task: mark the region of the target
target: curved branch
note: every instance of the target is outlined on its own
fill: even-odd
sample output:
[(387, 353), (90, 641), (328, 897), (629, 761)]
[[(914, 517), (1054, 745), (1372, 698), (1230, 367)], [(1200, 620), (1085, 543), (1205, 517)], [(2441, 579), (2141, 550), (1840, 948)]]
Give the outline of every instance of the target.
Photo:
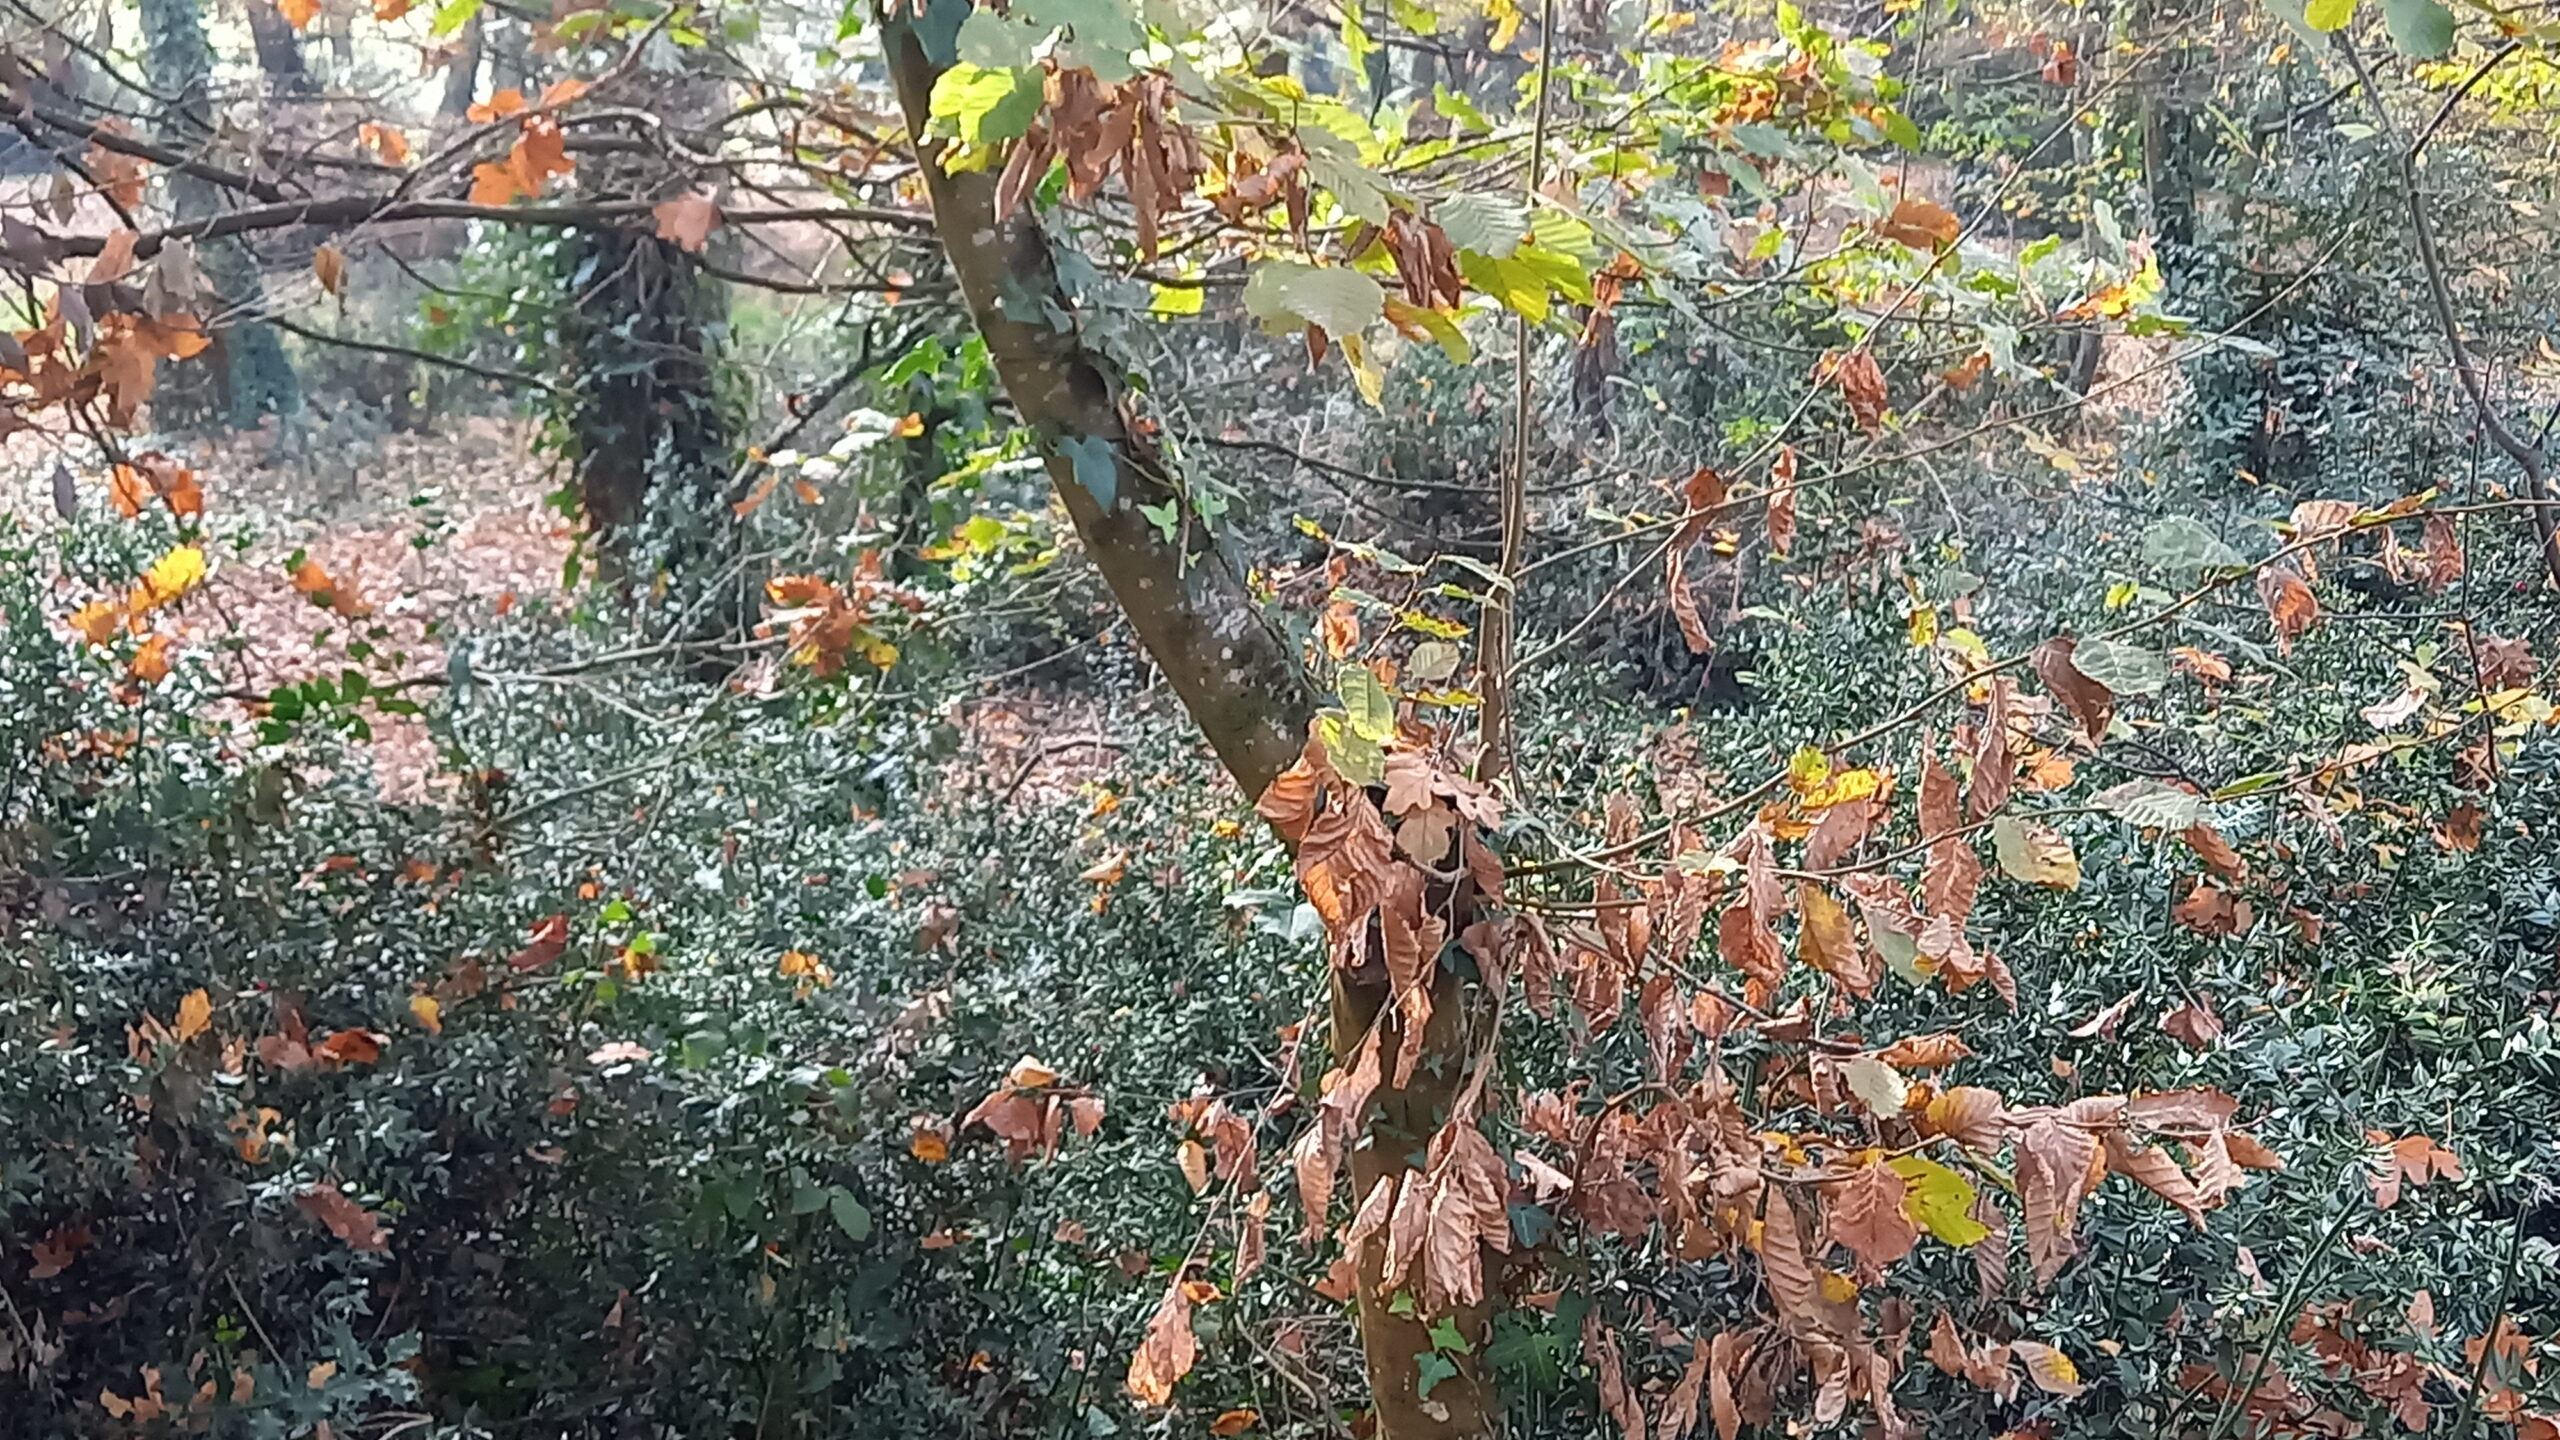
[(2431, 221), (2422, 199), (2416, 172), (2419, 153), (2464, 95), (2519, 46), (2513, 42), (2488, 56), (2462, 85), (2449, 94), (2424, 132), (2411, 141), (2404, 140), (2363, 59), (2343, 31), (2332, 34), (2332, 42), (2359, 81), (2383, 133), (2391, 139), (2412, 230), (2433, 313), (2444, 338), (2456, 372), (2483, 432), (2523, 473), (2531, 515), (2551, 582), (2560, 587), (2560, 505), (2555, 505), (2548, 474), (2548, 458), (2539, 442), (2528, 442), (2511, 429), (2491, 401), (2478, 365), (2463, 337)]

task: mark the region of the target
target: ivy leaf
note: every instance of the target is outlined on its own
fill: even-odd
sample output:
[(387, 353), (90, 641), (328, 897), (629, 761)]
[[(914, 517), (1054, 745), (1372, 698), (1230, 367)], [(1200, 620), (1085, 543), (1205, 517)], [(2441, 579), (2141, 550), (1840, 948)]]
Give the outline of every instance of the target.
[(1444, 1355), (1434, 1351), (1417, 1356), (1416, 1371), (1417, 1382), (1416, 1393), (1418, 1398), (1427, 1399), (1436, 1384), (1456, 1377), (1459, 1372), (1458, 1366)]
[(1114, 507), (1117, 488), (1117, 463), (1110, 441), (1100, 436), (1082, 436), (1062, 440), (1056, 445), (1057, 452), (1069, 460), (1074, 482), (1087, 491), (1106, 512)]
[(829, 1197), (828, 1206), (832, 1218), (849, 1239), (857, 1243), (864, 1241), (871, 1232), (872, 1220), (870, 1212), (849, 1193), (838, 1189)]

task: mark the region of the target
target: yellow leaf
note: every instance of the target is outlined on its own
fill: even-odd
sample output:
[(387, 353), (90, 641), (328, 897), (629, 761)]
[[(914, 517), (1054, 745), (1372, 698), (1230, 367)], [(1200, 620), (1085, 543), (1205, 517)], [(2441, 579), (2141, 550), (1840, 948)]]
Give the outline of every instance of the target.
[(441, 1003), (436, 997), (426, 994), (412, 995), (409, 1004), (410, 1011), (419, 1024), (431, 1034), (441, 1035)]
[(1913, 648), (1926, 648), (1936, 642), (1940, 632), (1939, 612), (1935, 606), (1919, 606), (1911, 612), (1908, 623), (1909, 642)]
[(1988, 1238), (1990, 1231), (1970, 1213), (1976, 1201), (1976, 1188), (1959, 1173), (1942, 1164), (1917, 1156), (1900, 1156), (1886, 1162), (1905, 1181), (1903, 1208), (1912, 1220), (1942, 1242), (1962, 1249)]
[(182, 999), (178, 1008), (174, 1034), (181, 1043), (186, 1042), (205, 1032), (211, 1024), (211, 1005), (208, 992), (201, 987), (192, 991)]
[(191, 546), (181, 546), (172, 549), (153, 562), (132, 591), (127, 608), (137, 614), (172, 603), (199, 584), (206, 574), (206, 561), (201, 549)]
[(1820, 750), (1809, 745), (1798, 747), (1790, 758), (1787, 773), (1788, 784), (1800, 795), (1809, 794), (1819, 788), (1830, 775), (1830, 764), (1827, 756)]

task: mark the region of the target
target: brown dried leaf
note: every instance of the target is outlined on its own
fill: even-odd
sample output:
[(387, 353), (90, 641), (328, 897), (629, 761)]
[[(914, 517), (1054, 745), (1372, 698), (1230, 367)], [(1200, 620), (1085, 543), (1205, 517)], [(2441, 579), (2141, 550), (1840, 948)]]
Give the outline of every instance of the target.
[(2103, 740), (2114, 713), (2115, 697), (2111, 691), (2079, 670), (2073, 660), (2077, 640), (2066, 636), (2047, 640), (2032, 653), (2032, 664), (2039, 678), (2080, 724), (2092, 741)]
[(2257, 589), (2274, 625), (2281, 653), (2289, 654), (2296, 639), (2311, 628), (2319, 619), (2320, 611), (2317, 599), (2303, 575), (2283, 566), (2271, 566), (2260, 571), (2257, 578)]
[(1197, 1347), (1192, 1327), (1192, 1303), (1179, 1275), (1171, 1283), (1150, 1322), (1146, 1335), (1128, 1370), (1126, 1386), (1130, 1394), (1143, 1404), (1160, 1406), (1170, 1404), (1174, 1385), (1189, 1372), (1197, 1360)]
[(1910, 1253), (1921, 1233), (1904, 1209), (1906, 1186), (1901, 1176), (1884, 1163), (1867, 1164), (1831, 1194), (1825, 1206), (1826, 1234), (1854, 1254), (1869, 1277), (1880, 1277), (1886, 1268)]
[(352, 1250), (358, 1252), (381, 1252), (389, 1249), (388, 1239), (375, 1214), (367, 1211), (335, 1185), (323, 1184), (301, 1192), (296, 1198), (297, 1205), (323, 1224)]

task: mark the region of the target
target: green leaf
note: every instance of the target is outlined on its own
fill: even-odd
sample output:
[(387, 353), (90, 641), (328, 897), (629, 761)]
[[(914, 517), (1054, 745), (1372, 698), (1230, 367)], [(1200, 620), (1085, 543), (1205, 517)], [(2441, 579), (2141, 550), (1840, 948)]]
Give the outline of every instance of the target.
[(1423, 1354), (1417, 1358), (1416, 1372), (1417, 1378), (1416, 1397), (1426, 1399), (1437, 1384), (1457, 1376), (1459, 1369), (1453, 1361), (1435, 1351)]
[(2203, 798), (2156, 779), (2141, 778), (2115, 786), (2092, 797), (2092, 804), (2142, 829), (2183, 830), (2208, 818), (2209, 806)]
[(1435, 1352), (1462, 1354), (1472, 1353), (1473, 1347), (1459, 1332), (1453, 1317), (1443, 1316), (1434, 1322), (1429, 1331), (1428, 1337)]
[[(1351, 149), (1329, 134), (1323, 134), (1323, 143), (1305, 145), (1307, 174), (1315, 184), (1334, 195), (1346, 212), (1373, 225), (1386, 226), (1390, 217), (1389, 191), (1375, 173), (1359, 163), (1355, 154), (1347, 157), (1339, 152)], [(1320, 132), (1301, 131), (1302, 138)]]
[(1432, 104), (1437, 112), (1466, 130), (1485, 133), (1492, 128), (1488, 120), (1466, 96), (1452, 91), (1442, 84), (1435, 83)]
[(1457, 256), (1460, 271), (1467, 284), (1535, 324), (1543, 323), (1550, 310), (1546, 284), (1527, 266), (1508, 259), (1495, 259), (1474, 251), (1461, 250)]
[(2356, 0), (2309, 0), (2304, 16), (2306, 22), (2316, 31), (2333, 32), (2344, 29), (2352, 20), (2356, 7)]
[(1473, 252), (1494, 259), (1508, 258), (1529, 234), (1529, 213), (1516, 197), (1497, 193), (1463, 192), (1434, 203), (1431, 218), (1440, 225), (1456, 250)]
[(1900, 1156), (1886, 1162), (1905, 1181), (1904, 1210), (1912, 1220), (1942, 1242), (1962, 1249), (1986, 1239), (1992, 1233), (1969, 1213), (1976, 1202), (1976, 1188), (1962, 1175), (1943, 1164), (1917, 1156)]
[(2168, 672), (2165, 658), (2155, 652), (2128, 643), (2091, 637), (2079, 641), (2071, 657), (2073, 666), (2117, 695), (2136, 694), (2155, 694), (2165, 687)]
[(2240, 798), (2265, 791), (2283, 783), (2287, 777), (2284, 772), (2271, 771), (2257, 773), (2232, 782), (2213, 791), (2210, 798), (2217, 802)]
[(835, 1222), (851, 1241), (859, 1243), (867, 1239), (872, 1227), (872, 1217), (869, 1211), (850, 1194), (837, 1189), (829, 1200), (830, 1213)]
[(483, 0), (448, 0), (436, 11), (431, 24), (431, 35), (440, 38), (458, 33), (482, 8)]
[(1401, 328), (1418, 326), (1432, 338), (1455, 364), (1465, 365), (1472, 359), (1472, 346), (1452, 316), (1439, 310), (1409, 305), (1391, 296), (1384, 304), (1388, 318)]
[(1373, 742), (1383, 742), (1395, 732), (1395, 707), (1393, 698), (1367, 665), (1344, 661), (1337, 669), (1337, 690), (1342, 699), (1349, 724), (1356, 733)]
[(1351, 783), (1365, 787), (1382, 783), (1384, 776), (1383, 752), (1377, 741), (1361, 734), (1352, 727), (1343, 712), (1327, 710), (1317, 716), (1317, 734), (1334, 769)]
[(945, 71), (935, 82), (930, 99), (930, 113), (936, 122), (947, 122), (949, 132), (968, 145), (981, 146), (1017, 138), (1027, 132), (1043, 101), (1044, 72), (1031, 67), (1009, 68), (960, 63)]
[(956, 41), (957, 56), (963, 63), (994, 69), (1010, 69), (1032, 65), (1036, 48), (1045, 37), (1045, 31), (988, 10), (974, 10), (960, 27)]
[(1315, 266), (1293, 261), (1271, 260), (1259, 265), (1248, 279), (1243, 298), (1246, 309), (1276, 335), (1313, 323), (1335, 336), (1356, 336), (1382, 314), (1385, 293), (1376, 280), (1343, 266)]
[(1117, 462), (1110, 441), (1100, 436), (1070, 437), (1057, 443), (1056, 452), (1069, 460), (1074, 482), (1088, 492), (1106, 512), (1114, 507), (1117, 489)]
[(1146, 37), (1138, 16), (1123, 0), (1016, 0), (1012, 10), (1038, 26), (1066, 29), (1082, 44), (1114, 49), (1124, 53), (1146, 45)]
[(2200, 522), (2187, 516), (2173, 516), (2152, 526), (2143, 536), (2142, 551), (2145, 562), (2167, 569), (2186, 571), (2243, 567), (2247, 562), (2239, 553)]
[(2451, 10), (2439, 0), (2385, 0), (2386, 25), (2395, 45), (2403, 52), (2424, 59), (2440, 59), (2451, 50), (2454, 40), (2455, 18)]

